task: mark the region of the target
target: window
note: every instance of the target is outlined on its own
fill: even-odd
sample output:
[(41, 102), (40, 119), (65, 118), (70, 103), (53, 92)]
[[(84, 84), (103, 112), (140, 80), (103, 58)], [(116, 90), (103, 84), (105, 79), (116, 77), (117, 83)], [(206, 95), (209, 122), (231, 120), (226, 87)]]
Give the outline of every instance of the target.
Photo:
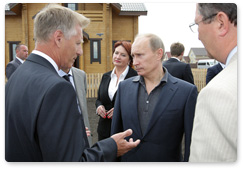
[(74, 11), (78, 10), (78, 4), (76, 3), (65, 3), (64, 6)]
[(9, 45), (9, 61), (13, 61), (11, 60), (15, 59), (16, 55), (15, 47), (16, 49), (16, 46), (22, 41), (8, 41)]
[(197, 64), (199, 65), (206, 65), (206, 63), (204, 62), (200, 63)]
[(90, 60), (91, 64), (94, 62), (99, 62), (101, 65), (101, 44), (100, 46), (101, 39), (90, 39), (90, 54), (91, 58)]

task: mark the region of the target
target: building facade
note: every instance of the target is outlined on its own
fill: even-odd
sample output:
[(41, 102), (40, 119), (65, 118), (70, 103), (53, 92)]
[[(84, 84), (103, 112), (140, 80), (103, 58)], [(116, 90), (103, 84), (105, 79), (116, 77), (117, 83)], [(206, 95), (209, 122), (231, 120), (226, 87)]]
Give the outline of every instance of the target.
[[(62, 3), (59, 5), (65, 6), (74, 10), (79, 13), (80, 13), (89, 18), (91, 22), (89, 26), (83, 30), (84, 38), (84, 42), (82, 45), (83, 51), (83, 55), (77, 58), (74, 66), (83, 70), (87, 73), (103, 73), (113, 69), (112, 60), (113, 46), (116, 41), (121, 40), (126, 40), (132, 42), (138, 31), (138, 19), (140, 15), (147, 15), (147, 11), (143, 3)], [(14, 3), (5, 5), (5, 67), (15, 56), (15, 46), (20, 43), (28, 46), (30, 52), (35, 48), (34, 33), (33, 35), (34, 17), (39, 11), (47, 5), (47, 3)]]
[(188, 54), (188, 56), (190, 59), (189, 58), (190, 62), (190, 63), (194, 64), (198, 62), (198, 60), (205, 59), (209, 59), (207, 52), (205, 48), (191, 48)]

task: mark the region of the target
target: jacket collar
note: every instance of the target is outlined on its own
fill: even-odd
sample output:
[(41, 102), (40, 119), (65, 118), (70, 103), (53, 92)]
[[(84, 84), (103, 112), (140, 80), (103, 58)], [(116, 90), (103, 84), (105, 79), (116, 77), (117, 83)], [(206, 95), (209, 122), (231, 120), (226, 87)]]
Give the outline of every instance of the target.
[(47, 60), (39, 55), (32, 53), (31, 53), (26, 60), (27, 61), (34, 62), (38, 64), (42, 64), (41, 65), (46, 67), (57, 74), (58, 74), (58, 73), (52, 64)]

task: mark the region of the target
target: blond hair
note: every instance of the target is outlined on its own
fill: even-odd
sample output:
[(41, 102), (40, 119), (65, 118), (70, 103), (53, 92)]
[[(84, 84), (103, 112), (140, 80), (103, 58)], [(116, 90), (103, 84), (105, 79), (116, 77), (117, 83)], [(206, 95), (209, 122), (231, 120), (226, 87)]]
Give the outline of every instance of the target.
[(54, 33), (57, 30), (61, 30), (66, 38), (71, 39), (69, 38), (77, 33), (75, 28), (78, 24), (83, 29), (89, 25), (90, 21), (90, 20), (81, 14), (78, 13), (68, 8), (55, 4), (49, 4), (39, 12), (36, 16), (34, 20), (34, 39), (37, 41), (42, 41), (46, 42), (50, 39), (50, 35)]

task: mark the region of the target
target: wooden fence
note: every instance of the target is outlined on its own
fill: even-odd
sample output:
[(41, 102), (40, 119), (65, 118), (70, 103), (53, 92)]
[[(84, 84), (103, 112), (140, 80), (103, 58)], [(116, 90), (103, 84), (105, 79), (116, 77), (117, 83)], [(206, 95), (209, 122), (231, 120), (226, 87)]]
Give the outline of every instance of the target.
[(202, 69), (192, 68), (192, 72), (194, 79), (194, 83), (197, 87), (199, 93), (200, 92), (202, 88), (206, 86), (206, 77), (207, 69)]
[(87, 79), (87, 93), (86, 97), (89, 98), (96, 98), (97, 96), (98, 91), (101, 79), (103, 74), (101, 73), (88, 73), (90, 74), (86, 74), (87, 78), (86, 81)]
[[(88, 74), (87, 75), (87, 93), (86, 97), (89, 98), (96, 98), (97, 96), (98, 91), (101, 79), (103, 74), (101, 73), (90, 73)], [(197, 87), (199, 92), (200, 92), (203, 87), (205, 87), (206, 83), (206, 77), (207, 69), (199, 69), (193, 68), (192, 71), (194, 79), (194, 82)]]

